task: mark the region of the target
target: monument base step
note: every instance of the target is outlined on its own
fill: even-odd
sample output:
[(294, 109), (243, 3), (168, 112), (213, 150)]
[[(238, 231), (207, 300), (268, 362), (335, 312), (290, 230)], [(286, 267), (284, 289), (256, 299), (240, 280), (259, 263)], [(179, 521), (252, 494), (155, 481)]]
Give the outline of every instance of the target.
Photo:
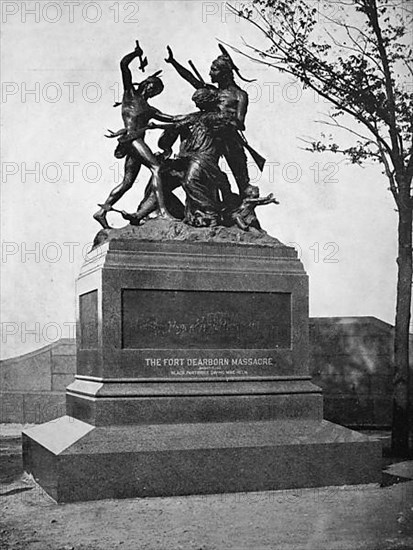
[(23, 431), (23, 455), (24, 469), (34, 477), (44, 490), (58, 502), (68, 502), (116, 498), (146, 497), (257, 491), (350, 484), (362, 484), (380, 482), (381, 472), (381, 445), (380, 441), (323, 420), (286, 420), (272, 421), (108, 426), (96, 427), (68, 416)]

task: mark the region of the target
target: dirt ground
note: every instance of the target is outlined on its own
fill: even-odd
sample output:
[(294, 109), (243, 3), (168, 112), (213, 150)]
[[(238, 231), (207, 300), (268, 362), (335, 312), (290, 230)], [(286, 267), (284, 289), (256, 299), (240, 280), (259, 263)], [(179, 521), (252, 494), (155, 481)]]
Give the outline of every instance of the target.
[(58, 505), (22, 472), (20, 438), (3, 432), (0, 443), (0, 548), (14, 550), (111, 550), (115, 549), (130, 550), (227, 550), (356, 550), (413, 549), (413, 462), (386, 461), (382, 486), (374, 485), (335, 487), (254, 493), (242, 493), (200, 496), (114, 500)]

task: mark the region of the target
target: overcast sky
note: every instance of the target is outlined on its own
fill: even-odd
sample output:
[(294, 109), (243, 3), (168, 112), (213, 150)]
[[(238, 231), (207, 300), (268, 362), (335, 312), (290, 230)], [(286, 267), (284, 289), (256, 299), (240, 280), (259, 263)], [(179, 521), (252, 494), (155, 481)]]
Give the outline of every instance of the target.
[[(153, 105), (171, 114), (192, 111), (191, 97), (193, 89), (164, 62), (166, 44), (171, 45), (179, 62), (192, 59), (206, 80), (211, 61), (219, 54), (216, 37), (239, 47), (242, 36), (259, 43), (254, 30), (225, 11), (224, 3), (193, 1), (109, 2), (2, 2), (2, 212), (1, 229), (2, 251), (2, 358), (42, 347), (58, 336), (73, 336), (74, 316), (74, 282), (82, 262), (82, 255), (100, 227), (91, 216), (122, 174), (123, 164), (113, 157), (114, 142), (102, 137), (106, 128), (117, 129), (122, 126), (120, 109), (111, 108), (115, 99), (119, 99), (119, 59), (133, 48), (137, 37), (149, 60), (148, 73), (163, 68), (164, 93), (152, 100)], [(330, 107), (289, 78), (234, 54), (234, 58), (245, 77), (258, 79), (254, 84), (239, 83), (249, 92), (250, 102), (246, 123), (249, 142), (268, 159), (267, 165), (260, 177), (252, 163), (249, 174), (265, 195), (272, 191), (282, 204), (263, 207), (257, 211), (265, 229), (284, 243), (297, 246), (310, 279), (310, 316), (375, 316), (387, 322), (394, 323), (396, 275), (396, 211), (379, 166), (360, 168), (346, 164), (341, 158), (331, 155), (314, 155), (300, 149), (299, 136), (317, 136), (322, 129), (314, 122)], [(144, 167), (133, 189), (118, 203), (120, 208), (134, 210), (141, 197), (150, 173)], [(141, 80), (141, 73), (133, 66), (135, 80)], [(123, 222), (116, 216), (110, 220), (119, 227)], [(149, 139), (155, 145), (157, 133)]]

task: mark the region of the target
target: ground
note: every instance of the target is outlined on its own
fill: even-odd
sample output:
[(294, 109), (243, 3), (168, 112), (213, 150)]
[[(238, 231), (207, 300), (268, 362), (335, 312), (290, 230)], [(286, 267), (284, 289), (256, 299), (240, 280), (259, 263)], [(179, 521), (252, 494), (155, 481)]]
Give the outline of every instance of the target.
[(228, 550), (390, 550), (413, 549), (413, 462), (384, 459), (383, 485), (366, 485), (219, 495), (113, 500), (57, 505), (22, 471), (21, 458), (20, 427), (3, 425), (0, 429), (0, 500), (1, 504), (0, 527), (0, 548), (6, 550), (114, 550)]

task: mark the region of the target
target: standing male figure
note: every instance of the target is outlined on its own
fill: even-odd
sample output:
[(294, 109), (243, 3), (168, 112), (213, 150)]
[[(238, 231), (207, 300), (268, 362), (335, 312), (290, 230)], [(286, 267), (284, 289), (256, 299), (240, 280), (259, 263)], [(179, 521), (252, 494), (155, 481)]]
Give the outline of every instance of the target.
[(179, 74), (195, 88), (212, 88), (218, 91), (218, 106), (222, 113), (231, 117), (236, 126), (228, 126), (222, 134), (223, 148), (223, 154), (236, 181), (241, 197), (246, 197), (246, 190), (249, 185), (249, 179), (247, 165), (247, 160), (244, 149), (245, 145), (238, 131), (245, 129), (245, 121), (248, 105), (248, 94), (235, 83), (233, 73), (236, 68), (229, 55), (220, 55), (212, 62), (209, 74), (212, 82), (218, 86), (208, 85), (175, 60), (171, 48), (167, 46), (168, 56), (165, 61), (173, 66)]
[(157, 204), (160, 216), (169, 219), (174, 219), (168, 212), (165, 206), (160, 174), (160, 163), (144, 140), (146, 127), (151, 118), (166, 122), (172, 122), (175, 118), (159, 111), (148, 103), (149, 99), (161, 93), (164, 87), (162, 81), (158, 77), (159, 71), (150, 77), (140, 82), (136, 89), (132, 81), (132, 76), (129, 66), (132, 61), (144, 53), (136, 40), (136, 47), (132, 52), (124, 56), (120, 63), (124, 91), (122, 102), (122, 116), (125, 128), (106, 137), (113, 137), (120, 136), (118, 145), (115, 152), (117, 158), (126, 157), (124, 177), (121, 183), (112, 190), (104, 203), (100, 205), (100, 209), (92, 216), (106, 229), (110, 228), (106, 218), (107, 212), (111, 210), (113, 206), (132, 186), (137, 177), (142, 165), (146, 166), (151, 172), (151, 186), (157, 199)]

